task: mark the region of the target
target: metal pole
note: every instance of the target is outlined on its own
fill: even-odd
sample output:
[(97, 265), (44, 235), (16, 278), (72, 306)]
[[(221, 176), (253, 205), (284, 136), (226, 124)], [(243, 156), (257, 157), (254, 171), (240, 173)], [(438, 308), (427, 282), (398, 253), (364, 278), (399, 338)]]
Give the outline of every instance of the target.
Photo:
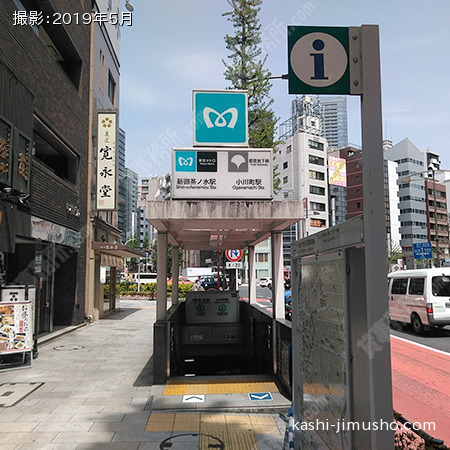
[(140, 274), (141, 258), (139, 257), (137, 258), (138, 262), (138, 288), (137, 290), (139, 294), (140, 291)]
[(416, 269), (416, 262), (414, 252), (414, 247), (413, 238), (414, 240), (413, 231), (413, 223), (412, 214), (411, 216), (411, 220), (410, 224), (411, 232), (411, 248), (413, 263), (413, 268)]
[(435, 230), (436, 253), (436, 257), (437, 267), (440, 267), (440, 250), (439, 245), (438, 226), (437, 209), (436, 188), (435, 170), (433, 166), (432, 172), (433, 176), (433, 186), (434, 208)]
[[(370, 342), (383, 342), (379, 349), (368, 360), (368, 393), (370, 397), (370, 414), (371, 420), (391, 422), (393, 412), (390, 343), (389, 310), (386, 279), (387, 275), (386, 227), (385, 219), (382, 120), (379, 40), (378, 25), (362, 25), (361, 30), (362, 93), (361, 100), (364, 208), (365, 261), (367, 332)], [(372, 431), (370, 448), (392, 448), (393, 436), (392, 431)], [(373, 330), (377, 329), (377, 335)]]

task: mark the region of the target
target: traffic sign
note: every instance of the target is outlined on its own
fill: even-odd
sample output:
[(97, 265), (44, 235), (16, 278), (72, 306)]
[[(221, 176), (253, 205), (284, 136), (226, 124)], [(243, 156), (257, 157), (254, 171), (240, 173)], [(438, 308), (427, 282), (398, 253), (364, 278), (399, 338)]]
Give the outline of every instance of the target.
[(243, 255), (243, 251), (239, 249), (234, 249), (232, 250), (227, 250), (226, 252), (226, 256), (228, 260), (232, 262), (236, 262), (241, 260)]
[(414, 258), (417, 259), (432, 259), (433, 257), (433, 253), (432, 244), (429, 242), (423, 242), (421, 243), (415, 243), (413, 244), (414, 252)]
[(352, 68), (350, 64), (350, 56), (353, 46), (355, 27), (326, 27), (288, 26), (289, 94), (313, 94), (317, 93), (326, 94), (355, 94), (353, 87), (353, 66), (359, 63), (359, 56), (352, 59)]

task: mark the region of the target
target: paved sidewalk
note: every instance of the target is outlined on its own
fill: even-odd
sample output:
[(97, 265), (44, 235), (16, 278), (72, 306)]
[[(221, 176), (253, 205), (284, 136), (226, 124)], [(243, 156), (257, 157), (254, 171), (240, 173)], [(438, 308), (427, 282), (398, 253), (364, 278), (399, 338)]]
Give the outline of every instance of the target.
[[(156, 304), (153, 300), (121, 300), (120, 310), (95, 323), (84, 326), (39, 346), (39, 356), (30, 368), (0, 372), (0, 406), (0, 422), (0, 450), (23, 449), (79, 449), (159, 449), (162, 441), (172, 438), (173, 449), (182, 441), (183, 449), (207, 448), (208, 442), (217, 443), (212, 436), (209, 441), (205, 438), (210, 422), (225, 421), (221, 440), (227, 444), (225, 449), (282, 449), (284, 424), (276, 414), (260, 414), (258, 419), (250, 413), (240, 414), (227, 413), (216, 417), (206, 413), (179, 411), (152, 411), (153, 402), (161, 401), (161, 386), (152, 386), (153, 325), (156, 314)], [(158, 429), (158, 419), (173, 420), (168, 429), (166, 424)], [(240, 431), (236, 423), (241, 424), (241, 433), (234, 436), (230, 430)], [(182, 432), (191, 432), (190, 436), (177, 438)]]

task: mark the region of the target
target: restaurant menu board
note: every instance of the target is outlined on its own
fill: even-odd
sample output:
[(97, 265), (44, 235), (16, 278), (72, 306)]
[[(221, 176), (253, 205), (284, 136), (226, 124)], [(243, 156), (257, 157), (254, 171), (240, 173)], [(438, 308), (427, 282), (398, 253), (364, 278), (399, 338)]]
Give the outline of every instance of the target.
[(33, 349), (32, 326), (32, 306), (31, 301), (27, 303), (19, 303), (11, 305), (0, 305), (0, 353), (9, 353), (27, 351)]

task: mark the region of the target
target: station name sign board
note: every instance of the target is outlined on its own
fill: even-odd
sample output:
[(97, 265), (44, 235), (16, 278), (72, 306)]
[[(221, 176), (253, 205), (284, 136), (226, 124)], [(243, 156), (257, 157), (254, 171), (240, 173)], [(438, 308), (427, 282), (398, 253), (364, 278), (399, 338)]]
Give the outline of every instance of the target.
[(253, 149), (247, 148), (242, 149), (213, 147), (207, 148), (173, 148), (172, 169), (172, 199), (272, 199), (273, 189), (272, 149), (268, 148)]

